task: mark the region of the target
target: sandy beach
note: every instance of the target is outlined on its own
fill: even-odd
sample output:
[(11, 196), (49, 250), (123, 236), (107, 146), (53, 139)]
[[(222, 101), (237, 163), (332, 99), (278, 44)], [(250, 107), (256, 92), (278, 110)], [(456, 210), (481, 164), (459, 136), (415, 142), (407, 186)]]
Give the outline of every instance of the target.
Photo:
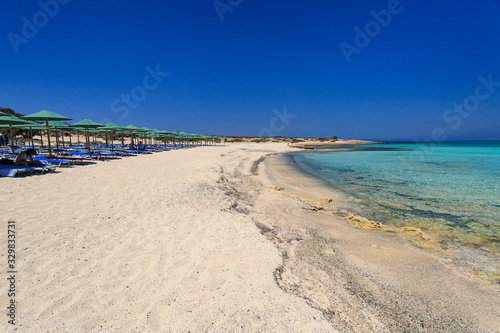
[(470, 271), (454, 264), (452, 256), (412, 242), (401, 234), (356, 228), (345, 219), (307, 208), (328, 204), (320, 198), (339, 200), (328, 193), (305, 193), (276, 178), (276, 170), (266, 157), (292, 149), (284, 143), (238, 143), (220, 147), (203, 147), (144, 155), (67, 168), (48, 174), (0, 179), (1, 212), (4, 221), (1, 229), (3, 273), (0, 285), (0, 300), (4, 310), (9, 302), (7, 273), (7, 221), (16, 221), (16, 325), (10, 325), (5, 314), (0, 324), (1, 332), (264, 332), (500, 332), (500, 287), (479, 279)]

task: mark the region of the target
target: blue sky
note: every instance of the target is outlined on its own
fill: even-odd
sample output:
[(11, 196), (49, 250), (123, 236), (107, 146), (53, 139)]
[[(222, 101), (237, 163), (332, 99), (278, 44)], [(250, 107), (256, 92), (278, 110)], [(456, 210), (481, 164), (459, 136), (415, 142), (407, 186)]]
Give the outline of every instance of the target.
[[(3, 18), (0, 22), (1, 39), (0, 106), (12, 108), (21, 113), (32, 113), (46, 108), (78, 120), (89, 118), (96, 121), (209, 134), (254, 136), (262, 133), (286, 136), (307, 136), (373, 139), (431, 139), (437, 128), (447, 138), (485, 139), (500, 136), (500, 84), (480, 89), (482, 99), (475, 98), (480, 76), (495, 83), (500, 81), (500, 0), (486, 0), (479, 2), (463, 1), (400, 0), (382, 1), (337, 0), (299, 1), (230, 0), (114, 1), (41, 0), (41, 2), (3, 1), (0, 5)], [(360, 44), (348, 63), (340, 45), (344, 43), (355, 47), (356, 26), (365, 34), (368, 23), (369, 43)], [(375, 21), (372, 11), (390, 13), (390, 22), (384, 26)], [(472, 112), (456, 113), (453, 104), (462, 105), (466, 100)], [(157, 80), (147, 76), (158, 68), (161, 73)], [(289, 117), (277, 116), (285, 110)], [(130, 96), (128, 102), (121, 96)], [(31, 24), (37, 31), (29, 30)]]

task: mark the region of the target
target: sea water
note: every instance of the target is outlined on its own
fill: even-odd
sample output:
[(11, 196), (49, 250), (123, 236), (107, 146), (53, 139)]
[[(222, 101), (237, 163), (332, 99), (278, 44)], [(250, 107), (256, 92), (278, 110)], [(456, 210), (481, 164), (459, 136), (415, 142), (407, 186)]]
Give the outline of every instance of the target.
[(288, 155), (300, 169), (320, 179), (328, 186), (342, 193), (345, 198), (345, 204), (351, 209), (370, 219), (392, 226), (410, 226), (420, 228), (435, 241), (445, 245), (460, 244), (496, 254), (500, 254), (500, 143), (451, 143), (429, 144), (399, 143), (391, 144), (349, 146), (326, 146), (307, 153), (293, 153)]

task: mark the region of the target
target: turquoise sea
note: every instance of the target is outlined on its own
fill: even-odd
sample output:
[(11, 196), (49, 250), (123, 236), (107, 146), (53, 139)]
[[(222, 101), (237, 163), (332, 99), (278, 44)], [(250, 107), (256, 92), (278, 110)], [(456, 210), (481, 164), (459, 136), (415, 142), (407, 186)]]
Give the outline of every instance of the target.
[(435, 241), (445, 245), (464, 245), (499, 255), (500, 251), (500, 143), (483, 143), (452, 143), (426, 144), (404, 143), (349, 146), (324, 146), (311, 152), (289, 154), (289, 158), (302, 170), (319, 179), (327, 186), (341, 192), (345, 199), (346, 208), (353, 210), (366, 217), (393, 226), (411, 226), (420, 228)]

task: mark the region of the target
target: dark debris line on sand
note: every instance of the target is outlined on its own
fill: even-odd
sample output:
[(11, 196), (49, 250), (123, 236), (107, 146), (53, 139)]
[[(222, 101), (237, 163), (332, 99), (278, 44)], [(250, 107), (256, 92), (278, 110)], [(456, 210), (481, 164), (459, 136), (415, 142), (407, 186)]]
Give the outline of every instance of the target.
[(276, 153), (269, 153), (271, 154), (267, 154), (261, 157), (255, 161), (254, 161), (250, 170), (250, 172), (252, 175), (256, 175), (258, 174), (258, 170), (260, 163), (261, 163), (268, 157), (274, 155), (276, 155)]

